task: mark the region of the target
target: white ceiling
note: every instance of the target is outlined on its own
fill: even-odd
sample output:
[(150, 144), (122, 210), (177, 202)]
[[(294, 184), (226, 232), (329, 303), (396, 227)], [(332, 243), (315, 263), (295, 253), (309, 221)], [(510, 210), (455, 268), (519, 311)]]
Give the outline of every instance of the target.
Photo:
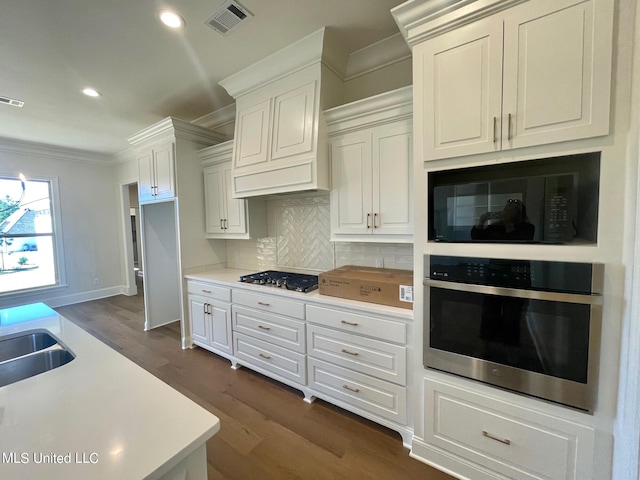
[[(204, 23), (224, 0), (216, 0), (2, 0), (0, 19), (0, 95), (26, 102), (22, 108), (0, 104), (0, 136), (21, 141), (40, 143), (110, 155), (128, 148), (126, 138), (169, 115), (191, 121), (233, 103), (218, 81), (325, 26), (331, 27), (349, 54), (397, 33), (398, 29), (389, 11), (404, 0), (239, 0), (254, 16), (223, 37)], [(155, 14), (164, 6), (178, 11), (186, 21), (186, 27), (182, 32), (171, 31), (159, 23)], [(91, 85), (104, 95), (97, 99), (84, 96), (79, 90)]]

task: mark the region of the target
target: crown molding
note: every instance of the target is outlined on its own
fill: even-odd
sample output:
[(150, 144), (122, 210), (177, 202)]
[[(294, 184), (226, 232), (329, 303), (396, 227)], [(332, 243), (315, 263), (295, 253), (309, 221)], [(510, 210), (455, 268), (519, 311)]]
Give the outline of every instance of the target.
[(156, 142), (162, 140), (168, 140), (175, 137), (182, 138), (206, 145), (213, 143), (219, 143), (225, 140), (225, 136), (221, 134), (191, 123), (172, 117), (168, 117), (126, 139), (128, 142), (136, 147), (143, 145), (149, 142)]
[(237, 98), (265, 85), (277, 80), (306, 67), (322, 63), (337, 74), (341, 78), (343, 79), (348, 57), (337, 40), (330, 34), (328, 28), (324, 27), (315, 32), (218, 82), (233, 98)]
[(24, 155), (43, 157), (51, 159), (63, 160), (90, 164), (107, 165), (112, 166), (114, 163), (114, 156), (83, 150), (66, 148), (48, 144), (42, 144), (31, 142), (21, 141), (4, 137), (0, 137), (0, 152)]
[(407, 59), (411, 59), (412, 55), (411, 51), (400, 32), (389, 37), (351, 53), (349, 56), (344, 80), (348, 81), (353, 79), (373, 72)]
[(229, 140), (229, 141), (205, 148), (198, 151), (198, 155), (201, 160), (203, 166), (206, 166), (221, 163), (231, 160), (234, 144), (233, 140)]
[(415, 45), (433, 37), (460, 27), (528, 0), (410, 0), (390, 10), (406, 42), (411, 46)]
[(236, 111), (236, 105), (233, 103), (194, 120), (191, 122), (194, 124), (214, 131), (225, 126), (235, 123)]
[(328, 133), (332, 135), (347, 132), (351, 130), (383, 124), (403, 118), (412, 118), (413, 106), (413, 85), (401, 88), (363, 99), (323, 111)]

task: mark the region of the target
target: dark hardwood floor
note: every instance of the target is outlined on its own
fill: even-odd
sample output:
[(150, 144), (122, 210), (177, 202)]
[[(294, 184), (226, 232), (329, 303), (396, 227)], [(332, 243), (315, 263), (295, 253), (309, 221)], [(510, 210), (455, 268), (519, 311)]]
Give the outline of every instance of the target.
[(58, 312), (217, 416), (221, 422), (220, 432), (207, 442), (208, 479), (250, 480), (311, 479), (399, 479), (452, 480), (449, 476), (409, 457), (399, 434), (320, 400), (310, 405), (304, 402), (302, 393), (247, 369), (231, 370), (229, 361), (200, 348), (182, 350), (180, 342), (180, 328), (178, 323), (144, 332), (144, 311), (142, 295), (132, 297), (118, 296), (57, 308)]

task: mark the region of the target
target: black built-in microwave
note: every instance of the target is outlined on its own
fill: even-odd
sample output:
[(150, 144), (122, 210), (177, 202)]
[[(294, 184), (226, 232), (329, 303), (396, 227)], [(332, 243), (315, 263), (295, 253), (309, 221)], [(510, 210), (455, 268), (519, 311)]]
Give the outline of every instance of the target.
[(429, 239), (433, 241), (448, 242), (539, 243), (556, 244), (579, 243), (596, 243), (597, 231), (600, 152), (583, 154), (441, 171), (429, 172)]

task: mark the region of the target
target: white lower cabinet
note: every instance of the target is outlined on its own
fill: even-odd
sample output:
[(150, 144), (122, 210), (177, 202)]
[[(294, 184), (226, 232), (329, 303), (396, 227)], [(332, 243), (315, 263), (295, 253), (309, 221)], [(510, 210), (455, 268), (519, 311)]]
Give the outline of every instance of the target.
[(307, 345), (309, 388), (314, 395), (398, 431), (403, 437), (403, 442), (408, 445), (411, 433), (408, 427), (407, 404), (407, 369), (406, 324), (375, 315), (307, 304)]
[(233, 317), (234, 353), (237, 363), (265, 374), (296, 388), (300, 388), (306, 394), (305, 387), (307, 383), (305, 327), (304, 316), (304, 304), (276, 296), (233, 289)]
[(204, 348), (227, 357), (233, 353), (231, 322), (231, 296), (230, 289), (218, 287), (197, 282), (188, 282), (188, 297), (191, 338), (194, 343)]
[(317, 397), (399, 432), (407, 449), (411, 443), (414, 429), (410, 428), (407, 386), (408, 378), (408, 327), (406, 312), (395, 318), (393, 314), (377, 312), (375, 306), (365, 309), (343, 308), (339, 306), (305, 302), (298, 296), (266, 293), (260, 290), (225, 286), (189, 277), (188, 285), (189, 297), (191, 342), (231, 359), (233, 369), (241, 365), (302, 391), (309, 403)]
[(461, 469), (477, 468), (474, 478), (507, 478), (517, 480), (586, 480), (592, 478), (594, 435), (593, 428), (569, 420), (533, 410), (447, 383), (424, 378), (425, 404), (425, 454), (427, 462), (438, 465), (439, 459), (446, 458), (454, 465), (439, 465), (454, 472), (462, 472), (455, 467), (456, 462)]

